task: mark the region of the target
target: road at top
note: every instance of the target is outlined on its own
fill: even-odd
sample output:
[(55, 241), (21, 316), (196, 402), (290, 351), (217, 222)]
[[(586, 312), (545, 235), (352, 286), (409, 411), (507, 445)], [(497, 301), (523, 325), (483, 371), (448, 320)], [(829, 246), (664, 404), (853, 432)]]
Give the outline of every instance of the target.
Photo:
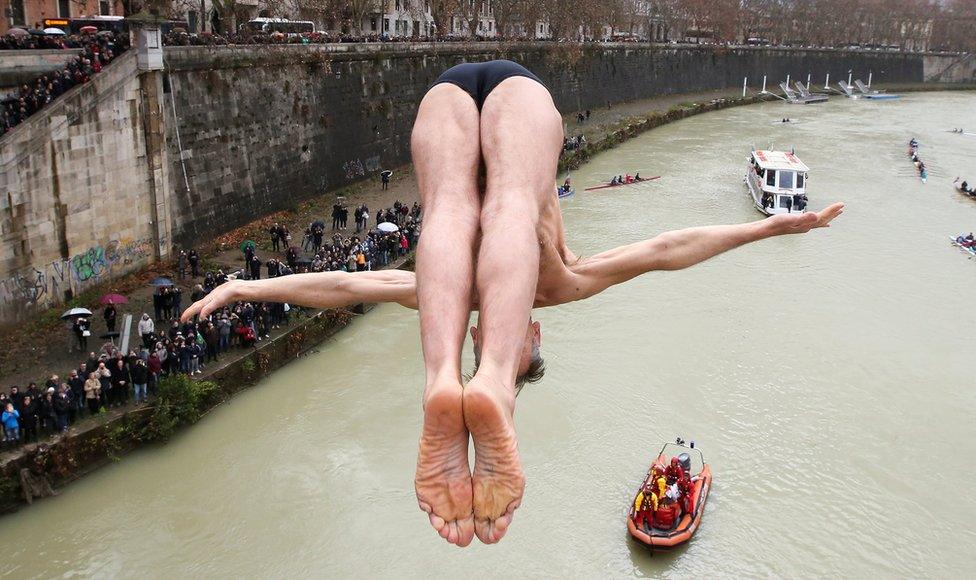
[[(970, 492), (976, 449), (976, 362), (968, 344), (976, 325), (972, 296), (976, 264), (948, 243), (948, 236), (976, 229), (976, 203), (956, 194), (950, 184), (958, 173), (976, 182), (976, 139), (944, 131), (976, 122), (976, 95), (914, 94), (886, 103), (842, 101), (804, 108), (772, 103), (711, 113), (663, 127), (598, 157), (572, 175), (580, 193), (563, 204), (569, 244), (583, 256), (679, 227), (758, 220), (742, 181), (750, 145), (792, 148), (812, 169), (808, 190), (813, 208), (841, 199), (849, 208), (834, 227), (802, 237), (769, 239), (684, 272), (652, 274), (579, 304), (538, 311), (549, 370), (543, 383), (527, 387), (518, 400), (517, 425), (528, 484), (526, 498), (507, 537), (498, 546), (457, 549), (439, 540), (416, 505), (412, 487), (423, 378), (415, 312), (383, 305), (329, 342), (220, 408), (166, 446), (141, 451), (66, 488), (60, 495), (0, 520), (1, 572), (23, 577), (82, 575), (142, 577), (414, 577), (841, 576), (961, 576), (976, 565), (976, 500)], [(686, 549), (651, 556), (626, 536), (625, 516), (636, 486), (662, 442), (678, 435), (696, 440), (714, 469), (715, 481), (701, 530)], [(581, 189), (618, 173), (639, 171), (660, 181), (584, 194)], [(915, 179), (904, 151), (913, 135), (932, 174), (926, 186)], [(773, 123), (787, 115), (799, 122), (786, 126)]]

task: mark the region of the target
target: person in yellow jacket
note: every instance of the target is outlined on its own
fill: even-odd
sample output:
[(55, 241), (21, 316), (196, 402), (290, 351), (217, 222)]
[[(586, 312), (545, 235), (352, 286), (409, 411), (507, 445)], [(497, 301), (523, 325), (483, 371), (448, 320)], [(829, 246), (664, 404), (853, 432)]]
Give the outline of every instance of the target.
[(654, 513), (657, 509), (658, 503), (658, 495), (652, 490), (652, 486), (649, 484), (640, 491), (635, 499), (634, 508), (635, 516), (634, 520), (635, 524), (638, 529), (643, 529), (645, 521), (648, 527), (653, 527)]

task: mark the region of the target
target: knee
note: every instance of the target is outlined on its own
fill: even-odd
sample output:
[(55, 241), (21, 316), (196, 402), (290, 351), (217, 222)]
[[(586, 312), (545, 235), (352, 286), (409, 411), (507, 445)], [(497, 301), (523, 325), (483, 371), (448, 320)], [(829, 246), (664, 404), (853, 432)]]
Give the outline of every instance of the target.
[(480, 223), (482, 230), (488, 230), (500, 228), (514, 228), (521, 224), (534, 229), (539, 222), (539, 204), (534, 202), (538, 194), (530, 191), (523, 191), (504, 195), (487, 196), (480, 215)]

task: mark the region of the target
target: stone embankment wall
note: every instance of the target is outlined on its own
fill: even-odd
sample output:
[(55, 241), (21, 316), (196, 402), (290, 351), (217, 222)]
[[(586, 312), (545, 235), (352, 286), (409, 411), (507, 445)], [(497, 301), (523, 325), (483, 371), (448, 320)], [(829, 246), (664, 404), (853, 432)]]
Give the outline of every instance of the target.
[(123, 55), (90, 82), (74, 88), (0, 139), (0, 320), (7, 323), (24, 318), (37, 309), (63, 302), (90, 286), (144, 266), (154, 254), (152, 230), (152, 204), (146, 185), (149, 176), (146, 156), (144, 100), (134, 51)]
[(835, 79), (853, 75), (883, 83), (971, 79), (972, 62), (951, 65), (958, 56), (813, 50), (536, 43), (450, 43), (446, 44), (357, 44), (306, 46), (171, 47), (165, 50), (165, 74), (137, 72), (134, 53), (123, 55), (89, 83), (75, 88), (0, 140), (0, 324), (8, 325), (91, 287), (166, 256), (173, 244), (193, 245), (261, 216), (409, 161), (409, 136), (416, 109), (425, 91), (441, 72), (459, 62), (506, 58), (522, 63), (546, 81), (560, 110), (565, 112), (667, 94), (740, 87), (745, 76), (755, 88), (767, 74), (771, 87), (788, 75), (821, 83), (828, 72)]
[(175, 105), (166, 108), (174, 206), (174, 239), (185, 243), (240, 225), (259, 215), (288, 207), (303, 199), (409, 161), (409, 137), (415, 111), (425, 91), (444, 70), (460, 62), (507, 58), (523, 64), (547, 82), (559, 109), (565, 112), (662, 95), (742, 86), (744, 76), (756, 87), (767, 74), (772, 88), (782, 78), (805, 79), (808, 73), (822, 85), (826, 75), (845, 79), (849, 70), (866, 79), (873, 70), (875, 82), (922, 82), (924, 75), (922, 56), (894, 53), (669, 47), (638, 45), (573, 45), (549, 43), (462, 43), (458, 44), (213, 47), (176, 47), (165, 50), (169, 93)]

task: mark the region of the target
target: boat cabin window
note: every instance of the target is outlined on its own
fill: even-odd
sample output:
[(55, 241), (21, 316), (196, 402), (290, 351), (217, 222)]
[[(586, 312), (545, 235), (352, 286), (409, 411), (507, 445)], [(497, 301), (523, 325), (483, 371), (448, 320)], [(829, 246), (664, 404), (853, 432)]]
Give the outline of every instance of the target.
[(795, 172), (789, 171), (779, 171), (779, 188), (784, 189), (793, 189), (794, 185), (794, 180)]
[(772, 170), (768, 170), (766, 173), (766, 184), (771, 187), (775, 187), (776, 171)]
[(804, 188), (805, 180), (805, 174), (801, 173), (797, 173), (797, 181), (796, 185), (797, 189), (802, 189)]
[(784, 208), (789, 210), (792, 209), (793, 203), (793, 199), (791, 195), (779, 195), (779, 207)]

